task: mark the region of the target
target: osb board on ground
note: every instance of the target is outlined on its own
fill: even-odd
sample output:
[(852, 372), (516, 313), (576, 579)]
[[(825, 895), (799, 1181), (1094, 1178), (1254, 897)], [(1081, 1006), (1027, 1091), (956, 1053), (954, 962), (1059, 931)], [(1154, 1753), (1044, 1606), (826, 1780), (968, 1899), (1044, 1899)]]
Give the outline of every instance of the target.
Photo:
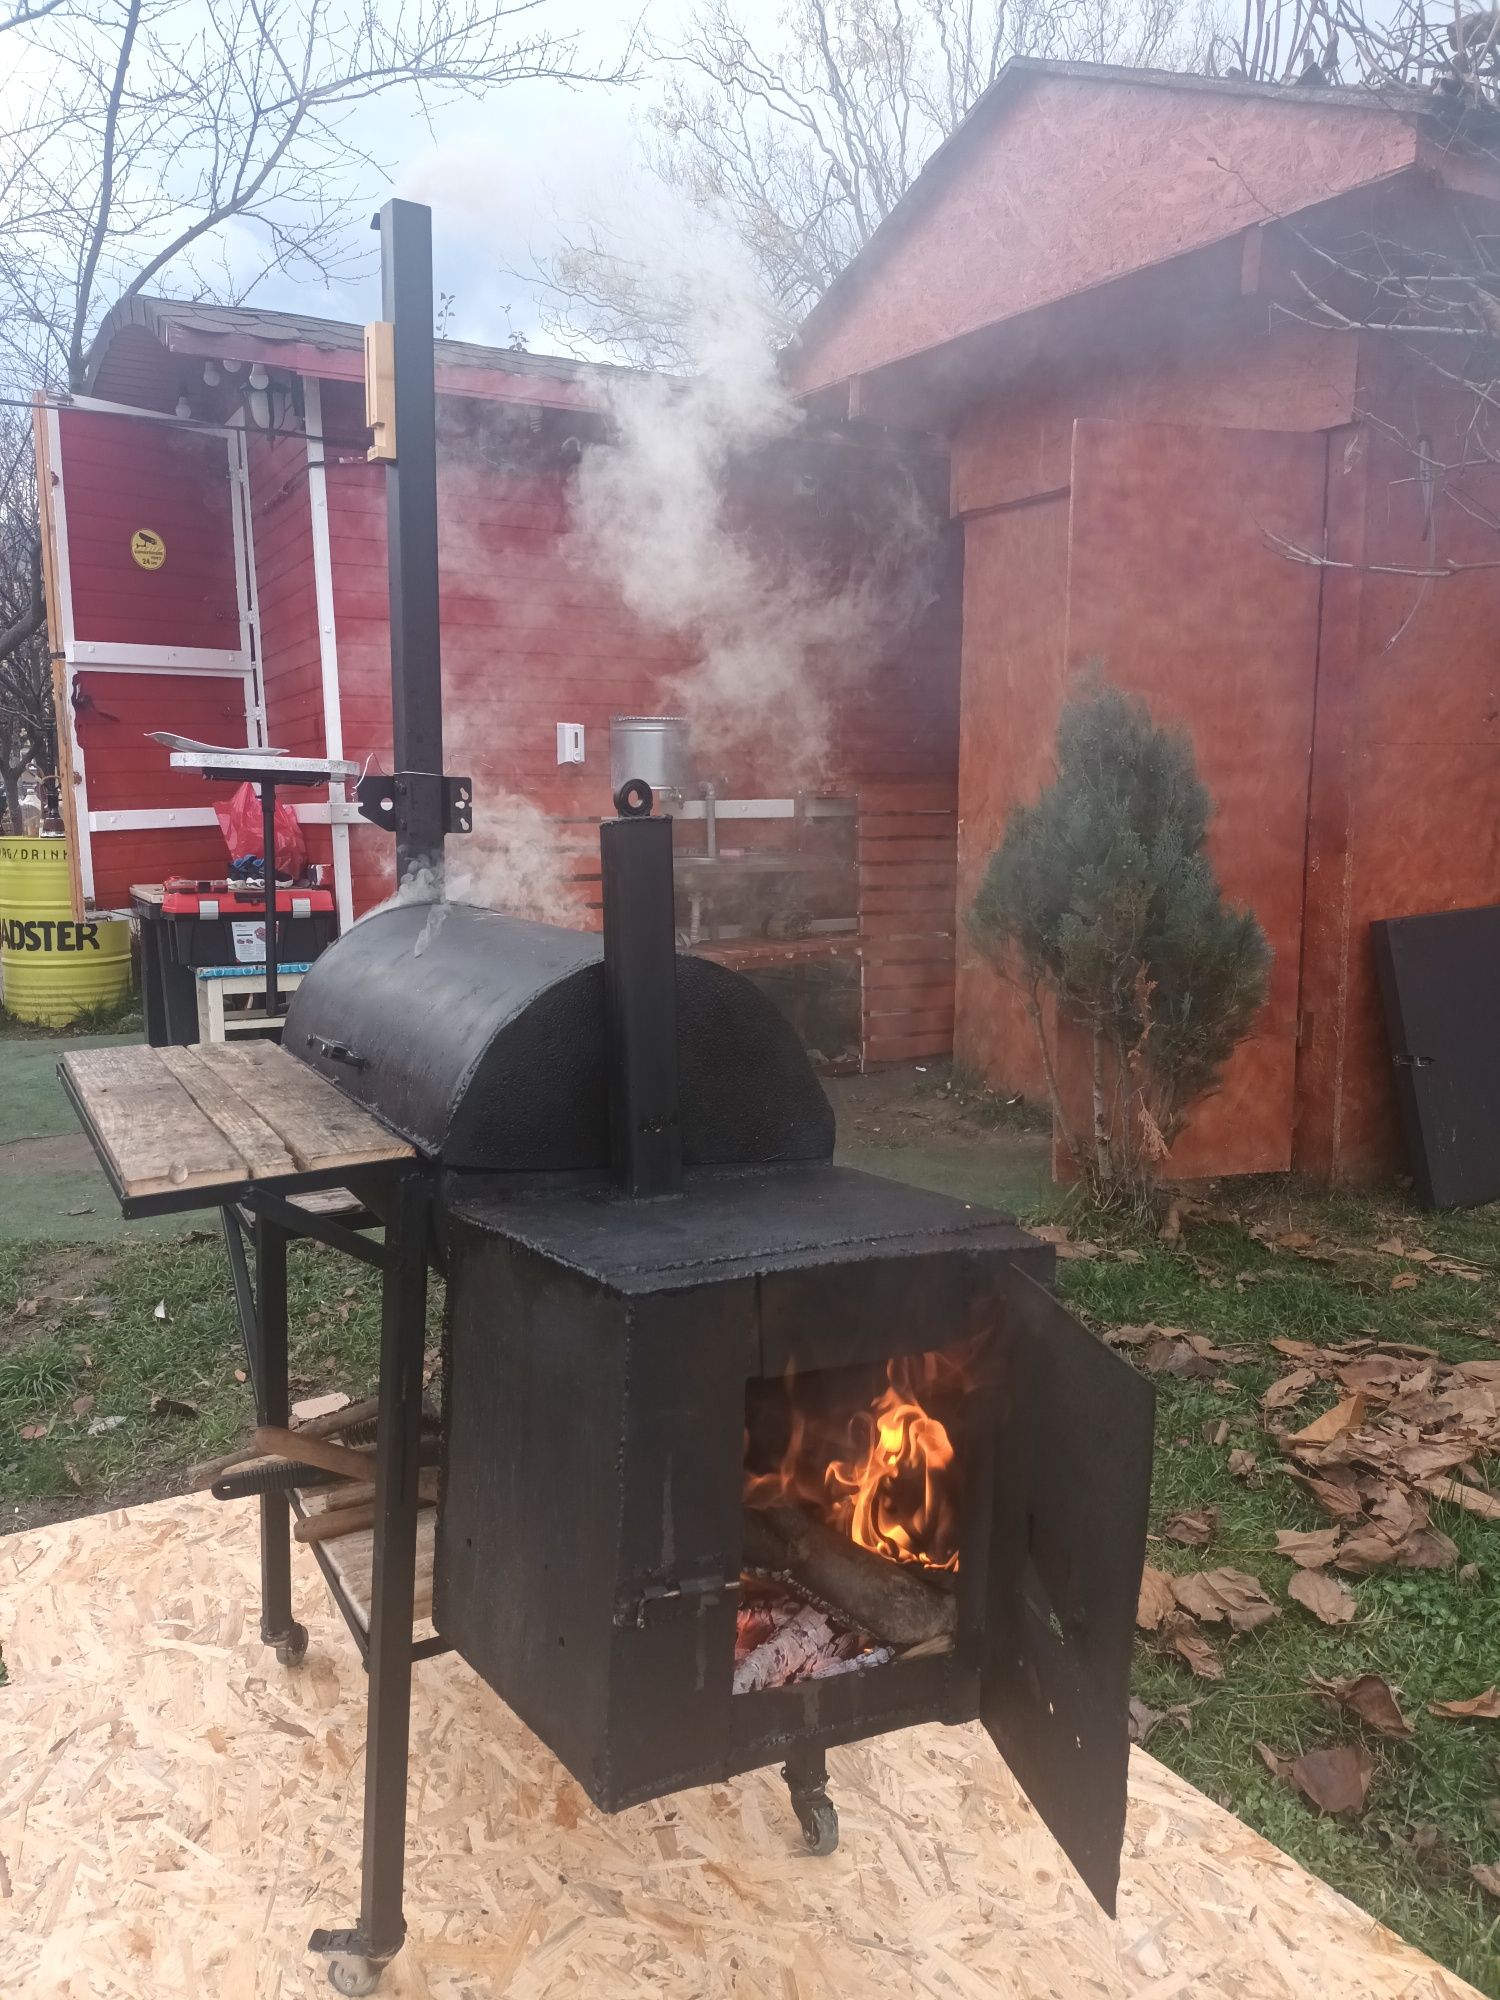
[[(593, 2000), (670, 1995), (686, 2000), (1116, 2000), (1376, 2000), (1475, 2000), (1473, 1989), (1445, 1975), (1145, 1755), (1136, 1756), (1119, 1924), (1092, 1906), (979, 1730), (915, 1729), (830, 1756), (844, 1843), (829, 1861), (804, 1855), (780, 1780), (769, 1771), (606, 1818), (504, 1707), (451, 1655), (417, 1666), (407, 1904), (411, 1940), (381, 1990), (419, 2000)], [(304, 1946), (310, 1928), (352, 1920), (357, 1904), (364, 1677), (309, 1558), (302, 1557), (299, 1611), (313, 1635), (303, 1670), (283, 1671), (258, 1639), (255, 1510), (194, 1496), (0, 1540), (0, 1632), (13, 1683), (0, 1697), (0, 1979), (8, 2000), (129, 1995), (129, 2000), (288, 2000), (330, 1991)]]

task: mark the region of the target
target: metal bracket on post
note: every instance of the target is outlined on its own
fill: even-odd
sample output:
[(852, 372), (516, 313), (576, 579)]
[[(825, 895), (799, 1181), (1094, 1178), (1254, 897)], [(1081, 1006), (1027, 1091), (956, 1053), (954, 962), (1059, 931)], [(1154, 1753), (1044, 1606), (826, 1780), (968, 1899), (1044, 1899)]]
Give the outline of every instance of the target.
[(394, 774), (370, 774), (357, 781), (355, 790), (361, 817), (385, 831), (403, 837), (414, 824), (430, 824), (433, 817), (440, 817), (444, 835), (472, 832), (472, 779), (421, 772), (405, 772)]

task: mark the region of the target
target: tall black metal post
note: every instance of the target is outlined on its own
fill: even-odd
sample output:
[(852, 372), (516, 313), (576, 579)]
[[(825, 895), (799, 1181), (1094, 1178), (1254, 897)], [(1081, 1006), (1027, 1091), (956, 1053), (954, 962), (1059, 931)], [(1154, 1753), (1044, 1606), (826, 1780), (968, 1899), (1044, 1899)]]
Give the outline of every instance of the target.
[(380, 210), (383, 316), (393, 327), (396, 458), (386, 467), (393, 741), (396, 772), (408, 779), (396, 831), (397, 881), (404, 882), (413, 868), (441, 869), (445, 820), (440, 662), (431, 212), (419, 204), (393, 199)]
[(273, 1021), (279, 1012), (278, 977), (278, 943), (275, 852), (275, 807), (276, 787), (270, 779), (263, 778), (260, 785), (263, 839), (263, 864), (266, 947), (265, 969), (266, 977), (265, 1012)]

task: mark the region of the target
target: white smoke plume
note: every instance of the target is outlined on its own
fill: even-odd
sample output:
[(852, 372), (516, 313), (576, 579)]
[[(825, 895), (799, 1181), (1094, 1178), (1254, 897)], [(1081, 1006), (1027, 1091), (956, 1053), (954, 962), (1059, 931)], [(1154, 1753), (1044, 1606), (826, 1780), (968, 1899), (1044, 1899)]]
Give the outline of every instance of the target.
[(653, 207), (650, 245), (639, 253), (697, 359), (688, 377), (619, 377), (608, 392), (615, 437), (584, 451), (573, 511), (575, 558), (606, 577), (642, 623), (686, 641), (698, 663), (664, 693), (667, 706), (687, 716), (700, 773), (752, 757), (794, 788), (812, 788), (827, 765), (834, 705), (841, 691), (931, 596), (928, 557), (934, 547), (934, 527), (915, 502), (890, 508), (855, 570), (836, 572), (790, 547), (776, 551), (761, 522), (737, 528), (726, 505), (731, 471), (758, 448), (796, 435), (805, 419), (778, 377), (774, 350), (783, 332), (759, 289), (743, 246), (715, 216), (681, 202), (669, 228)]

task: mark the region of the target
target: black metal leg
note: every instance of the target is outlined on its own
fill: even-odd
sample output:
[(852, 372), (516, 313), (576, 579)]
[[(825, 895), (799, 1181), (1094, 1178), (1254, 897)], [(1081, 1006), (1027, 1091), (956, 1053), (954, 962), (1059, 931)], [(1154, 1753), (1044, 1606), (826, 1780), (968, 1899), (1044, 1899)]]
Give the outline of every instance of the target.
[(275, 784), (263, 778), (260, 786), (263, 830), (263, 864), (266, 941), (266, 981), (265, 1008), (268, 1018), (274, 1020), (279, 1010), (278, 979), (276, 872), (275, 859)]
[[(251, 1372), (259, 1424), (285, 1428), (289, 1422), (287, 1279), (288, 1232), (278, 1224), (258, 1215), (254, 1227), (256, 1269), (254, 1325), (256, 1334)], [(283, 1491), (260, 1495), (262, 1594), (261, 1632), (264, 1642), (275, 1647), (282, 1664), (297, 1664), (305, 1653), (308, 1634), (294, 1619), (291, 1596), (291, 1509), (289, 1496)]]
[(818, 1855), (831, 1854), (838, 1845), (839, 1831), (837, 1812), (827, 1794), (828, 1774), (825, 1754), (820, 1747), (802, 1748), (791, 1751), (782, 1772), (809, 1851)]
[(426, 1301), (426, 1186), (420, 1175), (399, 1178), (387, 1221), (382, 1313), (371, 1618), (369, 1636), (362, 1895), (358, 1929), (314, 1932), (309, 1949), (331, 1954), (330, 1980), (341, 1993), (371, 1992), (380, 1969), (400, 1948), (405, 1936), (403, 1893), (415, 1566)]

